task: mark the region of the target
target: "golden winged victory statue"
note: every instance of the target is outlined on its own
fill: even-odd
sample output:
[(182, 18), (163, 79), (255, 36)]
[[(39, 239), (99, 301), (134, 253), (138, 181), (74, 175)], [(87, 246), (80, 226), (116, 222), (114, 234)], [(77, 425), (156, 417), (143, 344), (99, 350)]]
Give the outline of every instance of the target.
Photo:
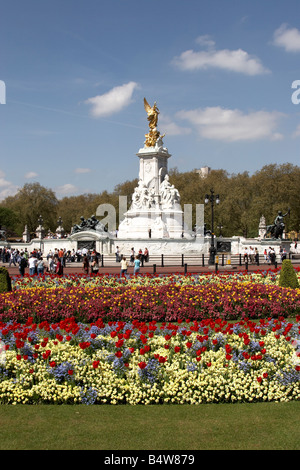
[(148, 148), (149, 147), (155, 146), (156, 142), (160, 135), (160, 133), (157, 129), (158, 116), (159, 112), (155, 102), (152, 108), (146, 100), (146, 98), (144, 98), (144, 107), (147, 113), (148, 117), (147, 117), (149, 124), (149, 126), (150, 130), (148, 134), (145, 134), (146, 139), (145, 144)]

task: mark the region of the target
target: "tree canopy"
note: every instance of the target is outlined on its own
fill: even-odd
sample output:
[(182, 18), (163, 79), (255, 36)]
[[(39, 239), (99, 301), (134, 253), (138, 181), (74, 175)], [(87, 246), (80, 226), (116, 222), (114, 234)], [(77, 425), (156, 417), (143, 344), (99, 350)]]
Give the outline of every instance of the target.
[[(287, 231), (300, 231), (300, 206), (299, 202), (300, 186), (300, 167), (288, 163), (280, 165), (274, 164), (263, 166), (262, 169), (250, 176), (248, 172), (229, 174), (225, 169), (213, 170), (205, 177), (200, 176), (196, 171), (180, 172), (175, 168), (169, 171), (170, 181), (180, 192), (182, 209), (187, 204), (192, 204), (193, 210), (193, 225), (195, 221), (196, 204), (204, 204), (205, 195), (213, 188), (215, 193), (220, 196), (220, 204), (214, 206), (214, 233), (219, 234), (218, 226), (222, 225), (222, 236), (238, 236), (257, 237), (260, 218), (264, 215), (267, 225), (272, 224), (279, 210), (284, 213), (291, 209), (290, 216), (285, 218), (285, 222)], [(35, 232), (38, 224), (38, 217), (43, 216), (45, 230), (56, 230), (58, 217), (62, 218), (65, 231), (69, 232), (74, 224), (79, 222), (81, 216), (87, 218), (96, 213), (97, 207), (101, 204), (110, 204), (115, 207), (117, 218), (117, 225), (119, 220), (119, 196), (127, 196), (128, 206), (130, 205), (132, 193), (137, 184), (137, 179), (118, 184), (112, 192), (104, 191), (98, 194), (85, 194), (57, 199), (53, 190), (45, 188), (38, 183), (27, 184), (14, 196), (8, 197), (1, 202), (0, 208), (5, 208), (10, 210), (18, 217), (14, 227), (18, 234), (23, 234), (25, 224), (31, 232)], [(211, 208), (208, 204), (204, 206), (205, 221), (207, 228), (211, 229)], [(4, 213), (0, 211), (0, 224), (4, 225)]]

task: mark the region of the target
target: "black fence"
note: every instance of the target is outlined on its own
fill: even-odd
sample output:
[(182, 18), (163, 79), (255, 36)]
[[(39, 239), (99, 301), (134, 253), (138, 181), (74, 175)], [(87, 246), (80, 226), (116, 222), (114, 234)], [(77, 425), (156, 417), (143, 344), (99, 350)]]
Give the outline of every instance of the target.
[[(241, 254), (236, 255), (220, 254), (216, 255), (214, 265), (209, 265), (209, 255), (201, 254), (197, 256), (187, 255), (182, 254), (177, 256), (161, 254), (162, 255), (152, 255), (147, 262), (141, 257), (141, 267), (146, 266), (150, 268), (152, 265), (153, 273), (157, 273), (157, 268), (172, 267), (183, 267), (185, 273), (189, 271), (194, 267), (209, 267), (217, 271), (221, 268), (226, 268), (226, 266), (231, 268), (240, 268), (247, 271), (250, 266), (257, 266), (264, 265), (268, 269), (272, 268), (277, 269), (282, 262), (282, 260), (277, 254), (271, 262), (265, 259), (264, 255), (260, 255), (254, 259), (246, 258)], [(120, 262), (116, 261), (115, 256), (109, 255), (100, 255), (99, 260), (99, 266), (102, 268), (114, 268), (120, 266)], [(292, 260), (293, 263), (300, 263), (300, 255), (289, 253), (288, 258)], [(82, 261), (80, 259), (76, 259), (77, 263)]]

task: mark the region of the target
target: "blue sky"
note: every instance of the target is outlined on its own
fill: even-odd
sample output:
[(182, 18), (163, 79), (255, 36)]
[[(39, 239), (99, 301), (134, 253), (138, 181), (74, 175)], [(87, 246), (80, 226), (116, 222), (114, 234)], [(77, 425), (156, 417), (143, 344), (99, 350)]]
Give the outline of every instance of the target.
[(169, 168), (177, 167), (179, 171), (189, 171), (206, 165), (214, 169), (223, 168), (231, 174), (247, 171), (251, 174), (268, 164), (288, 162), (299, 166), (300, 130), (300, 106), (296, 89), (292, 89), (292, 83), (300, 79), (300, 0), (208, 0), (108, 0), (1, 0), (0, 5), (0, 78), (6, 85), (6, 104), (0, 104), (0, 200), (16, 193), (26, 182), (36, 182), (54, 190), (59, 198), (88, 192), (99, 193), (105, 190), (112, 191), (116, 184), (138, 177), (138, 160), (136, 153), (143, 147), (148, 124), (143, 102), (144, 96), (152, 106), (155, 100), (160, 111), (158, 130), (165, 134), (164, 143), (172, 156), (169, 160)]

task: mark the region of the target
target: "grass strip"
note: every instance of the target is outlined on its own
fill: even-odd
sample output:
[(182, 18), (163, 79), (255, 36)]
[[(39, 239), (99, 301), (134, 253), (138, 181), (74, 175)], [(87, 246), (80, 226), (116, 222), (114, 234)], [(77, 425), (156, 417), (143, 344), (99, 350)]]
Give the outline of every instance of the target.
[(91, 406), (81, 405), (70, 406), (66, 405), (32, 405), (0, 406), (0, 450), (7, 450), (178, 450), (300, 450), (300, 430), (299, 426), (300, 402), (289, 402), (287, 403), (266, 403), (191, 405), (139, 405), (135, 406), (125, 405), (116, 406), (108, 405)]

